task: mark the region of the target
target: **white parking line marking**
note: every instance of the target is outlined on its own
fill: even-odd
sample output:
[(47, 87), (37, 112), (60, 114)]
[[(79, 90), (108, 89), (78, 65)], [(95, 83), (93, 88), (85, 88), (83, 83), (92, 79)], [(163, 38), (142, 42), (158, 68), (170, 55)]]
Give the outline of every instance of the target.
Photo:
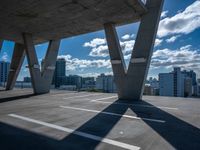
[(79, 98), (91, 96), (104, 95), (102, 93), (100, 94), (92, 94), (82, 95), (69, 97), (63, 98), (66, 99), (75, 98)]
[(131, 106), (140, 107), (156, 108), (164, 109), (177, 110), (179, 109), (177, 108), (172, 107), (158, 106), (154, 106), (139, 104), (131, 104), (116, 102), (109, 102), (101, 101), (91, 100), (91, 102), (102, 103), (112, 104), (121, 105)]
[(126, 118), (134, 119), (139, 120), (143, 120), (155, 122), (161, 123), (165, 123), (165, 121), (163, 120), (154, 119), (146, 118), (142, 118), (134, 116), (127, 115), (123, 115), (109, 112), (95, 110), (80, 108), (74, 107), (64, 106), (60, 106), (61, 108), (65, 108), (70, 109), (84, 111), (91, 112), (104, 114), (109, 115), (118, 116)]
[(78, 94), (80, 93), (75, 92), (71, 92), (69, 93), (64, 93), (52, 94), (52, 96), (64, 96), (69, 95)]
[(100, 99), (90, 100), (93, 101), (99, 101), (109, 99), (113, 98), (117, 98), (117, 96), (110, 96), (112, 97), (99, 98)]
[(51, 128), (55, 129), (69, 133), (73, 134), (86, 138), (91, 139), (93, 140), (102, 142), (116, 146), (126, 149), (133, 150), (138, 150), (141, 148), (133, 145), (128, 144), (113, 140), (90, 134), (83, 132), (78, 131), (68, 128), (60, 126), (53, 124), (52, 124), (38, 120), (33, 119), (26, 117), (14, 114), (8, 114), (8, 116), (16, 118), (29, 122), (45, 126)]

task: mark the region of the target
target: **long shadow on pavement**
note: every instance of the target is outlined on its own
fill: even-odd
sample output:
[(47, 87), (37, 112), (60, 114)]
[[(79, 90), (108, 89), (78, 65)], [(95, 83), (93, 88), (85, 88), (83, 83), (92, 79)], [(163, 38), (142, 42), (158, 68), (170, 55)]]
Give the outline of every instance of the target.
[[(0, 140), (1, 142), (0, 147), (7, 150), (15, 149), (22, 150), (28, 150), (26, 149), (33, 150), (42, 150), (46, 149), (50, 150), (54, 149), (55, 150), (59, 149), (60, 150), (67, 150), (65, 149), (74, 150), (92, 150), (96, 148), (96, 146), (102, 141), (97, 141), (86, 138), (76, 135), (72, 133), (68, 136), (61, 140), (60, 141), (52, 139), (42, 135), (33, 133), (32, 132), (8, 125), (4, 123), (0, 123)], [(121, 116), (115, 116), (98, 113), (97, 115), (88, 121), (76, 130), (77, 131), (95, 135), (99, 136), (103, 138), (108, 134), (117, 123), (120, 120)], [(111, 105), (102, 111), (105, 112), (111, 112), (120, 114), (124, 114), (126, 112), (127, 108), (128, 107), (121, 106)]]
[[(138, 108), (133, 105), (128, 104), (136, 104), (133, 102), (126, 103), (127, 105), (119, 105), (116, 103), (122, 102), (122, 101), (117, 100), (102, 111), (102, 112), (106, 112), (115, 113), (121, 115), (125, 114), (125, 113), (129, 107), (138, 117), (144, 118), (150, 117), (154, 119), (162, 119), (166, 121), (165, 125), (160, 126), (158, 123), (142, 120), (161, 136), (176, 149), (191, 150), (200, 149), (200, 130), (196, 127), (152, 105), (144, 101), (138, 102), (135, 103), (139, 104), (152, 106), (152, 108)], [(89, 150), (93, 150), (99, 145), (101, 141), (97, 141), (81, 137), (73, 133), (69, 134), (68, 136), (61, 140), (57, 140), (49, 138), (45, 136), (37, 134), (24, 130), (2, 123), (0, 125), (0, 142), (1, 140), (0, 148), (9, 150), (13, 149), (26, 150), (24, 149), (36, 150), (34, 149), (41, 150), (46, 149), (51, 150), (55, 149), (64, 150), (68, 149), (73, 150), (82, 150), (84, 149)], [(121, 116), (106, 115), (106, 114), (99, 113), (75, 130), (81, 132), (82, 132), (102, 137), (103, 139), (109, 133), (118, 122), (121, 118)]]
[[(142, 100), (142, 104), (152, 106), (153, 111), (155, 111), (154, 116), (150, 115), (150, 117), (156, 118), (159, 119), (161, 118), (166, 121), (164, 124), (164, 126), (160, 126), (160, 125), (146, 120), (142, 120), (148, 125), (161, 136), (176, 149), (181, 150), (195, 150), (200, 149), (200, 129), (178, 118), (173, 115), (168, 113), (169, 112), (164, 111), (157, 107), (147, 102), (143, 101)], [(147, 116), (143, 113), (136, 111), (135, 110), (134, 106), (129, 106), (129, 107), (137, 116), (143, 118)]]
[(2, 103), (12, 101), (23, 99), (33, 97), (31, 96), (36, 96), (33, 94), (23, 94), (25, 95), (11, 96), (0, 98), (0, 103)]
[[(176, 149), (187, 150), (189, 149), (192, 150), (200, 149), (200, 129), (164, 111), (151, 104), (144, 101), (132, 102), (117, 100), (101, 112), (108, 112), (123, 115), (129, 107), (138, 117), (144, 118), (148, 118), (164, 120), (167, 121), (162, 126), (158, 123), (146, 120), (142, 120), (160, 135), (169, 143)], [(111, 131), (115, 124), (119, 121), (121, 117), (103, 114), (99, 113), (76, 130), (76, 131), (80, 131), (104, 137)], [(82, 142), (78, 144), (80, 144), (87, 148), (88, 149), (95, 149), (95, 148), (99, 143), (98, 141), (86, 143)], [(78, 140), (76, 134), (75, 136), (73, 133), (64, 139), (66, 141), (73, 138)], [(134, 106), (134, 104), (138, 104), (150, 106), (151, 107), (146, 108), (142, 107), (138, 107)], [(126, 104), (128, 105), (118, 105), (118, 103), (122, 103), (122, 102)]]

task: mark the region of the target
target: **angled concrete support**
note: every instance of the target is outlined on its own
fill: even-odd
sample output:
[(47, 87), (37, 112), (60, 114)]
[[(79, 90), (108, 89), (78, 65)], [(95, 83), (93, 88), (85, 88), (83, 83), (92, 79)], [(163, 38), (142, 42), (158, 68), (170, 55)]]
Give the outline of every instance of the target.
[(31, 34), (30, 34), (24, 33), (26, 34), (23, 34), (24, 41), (26, 54), (27, 54), (27, 58), (29, 66), (30, 73), (32, 82), (33, 89), (35, 94), (40, 94), (47, 93), (49, 92), (52, 80), (55, 67), (56, 60), (58, 53), (60, 42), (60, 40), (51, 40), (49, 43), (48, 49), (45, 57), (44, 64), (44, 68), (42, 72), (40, 71), (40, 67), (38, 61)]
[(14, 86), (19, 73), (24, 60), (25, 54), (24, 45), (22, 44), (16, 43), (14, 49), (11, 62), (8, 78), (6, 86), (6, 90), (12, 90)]
[(0, 53), (2, 48), (3, 42), (3, 41), (4, 40), (0, 39)]
[(121, 49), (119, 41), (116, 30), (114, 24), (110, 23), (106, 23), (108, 24), (104, 24), (105, 31), (106, 35), (107, 43), (109, 48), (109, 52), (112, 66), (114, 76), (114, 80), (118, 90), (118, 96), (121, 100), (123, 97), (123, 89), (125, 88), (126, 84), (127, 71), (126, 66)]
[(123, 61), (121, 49), (119, 46), (119, 42), (116, 33), (114, 25), (110, 23), (104, 25), (107, 40), (109, 49), (114, 76), (116, 85), (117, 85), (119, 99), (140, 100), (142, 97), (145, 82), (149, 68), (155, 40), (159, 22), (162, 8), (163, 4), (163, 0), (147, 0), (146, 5), (148, 12), (142, 17), (135, 45), (132, 54), (129, 66), (127, 71), (123, 66), (125, 66)]

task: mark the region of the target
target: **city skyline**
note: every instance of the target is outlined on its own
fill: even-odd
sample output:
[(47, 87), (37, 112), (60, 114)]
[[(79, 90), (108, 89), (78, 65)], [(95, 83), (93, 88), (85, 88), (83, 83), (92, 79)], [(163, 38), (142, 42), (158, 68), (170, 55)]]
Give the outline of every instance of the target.
[[(151, 65), (149, 72), (148, 77), (154, 77), (158, 78), (158, 73), (165, 73), (170, 71), (174, 67), (180, 67), (187, 70), (193, 70), (197, 73), (197, 77), (200, 78), (200, 70), (198, 66), (200, 65), (200, 45), (198, 41), (200, 40), (199, 33), (200, 35), (200, 18), (198, 14), (200, 13), (199, 6), (200, 8), (200, 1), (195, 1), (193, 0), (185, 2), (178, 0), (177, 1), (169, 0), (165, 2), (164, 7), (157, 36), (153, 55)], [(61, 45), (59, 51), (59, 58), (63, 57), (66, 61), (66, 74), (76, 74), (82, 76), (96, 76), (102, 73), (108, 74), (112, 74), (112, 69), (110, 63), (107, 46), (106, 44), (105, 35), (103, 31), (96, 32), (73, 37), (62, 40)], [(128, 65), (133, 45), (134, 45), (137, 32), (139, 24), (135, 23), (119, 27), (117, 29), (121, 45), (124, 51), (124, 55), (127, 65)], [(14, 43), (9, 41), (5, 41), (2, 48), (0, 55), (1, 60), (10, 61), (12, 54)], [(39, 61), (41, 62), (43, 58), (48, 44), (44, 43), (45, 44), (36, 45), (36, 49)], [(30, 73), (26, 67), (28, 61), (25, 60), (18, 79), (21, 80)]]

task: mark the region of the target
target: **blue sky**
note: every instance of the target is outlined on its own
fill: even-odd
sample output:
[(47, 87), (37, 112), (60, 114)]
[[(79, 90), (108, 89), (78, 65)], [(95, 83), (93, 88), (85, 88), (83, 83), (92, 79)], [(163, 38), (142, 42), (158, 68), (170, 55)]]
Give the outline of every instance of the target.
[[(171, 71), (173, 67), (178, 66), (188, 70), (193, 69), (197, 74), (200, 79), (200, 36), (200, 0), (165, 0), (164, 6), (160, 23), (157, 36), (151, 65), (148, 76), (156, 77), (157, 79), (159, 73), (167, 72)], [(65, 39), (62, 39), (61, 44), (59, 50), (59, 57), (64, 57), (66, 60), (66, 74), (77, 74), (83, 76), (96, 76), (101, 73), (112, 74), (112, 71), (109, 59), (108, 50), (106, 43), (104, 31), (99, 31), (97, 32), (91, 33), (73, 37)], [(125, 59), (127, 64), (129, 63), (130, 55), (134, 45), (139, 23), (135, 23), (119, 27), (117, 29), (118, 34), (123, 51)], [(14, 47), (14, 43), (10, 41), (4, 41), (0, 57), (1, 60), (10, 61)], [(39, 61), (41, 61), (45, 54), (48, 44), (49, 43), (43, 43), (45, 44), (35, 45)], [(27, 61), (25, 60), (19, 76), (18, 80), (22, 80), (24, 76), (29, 76), (29, 72), (25, 66), (27, 65)]]

